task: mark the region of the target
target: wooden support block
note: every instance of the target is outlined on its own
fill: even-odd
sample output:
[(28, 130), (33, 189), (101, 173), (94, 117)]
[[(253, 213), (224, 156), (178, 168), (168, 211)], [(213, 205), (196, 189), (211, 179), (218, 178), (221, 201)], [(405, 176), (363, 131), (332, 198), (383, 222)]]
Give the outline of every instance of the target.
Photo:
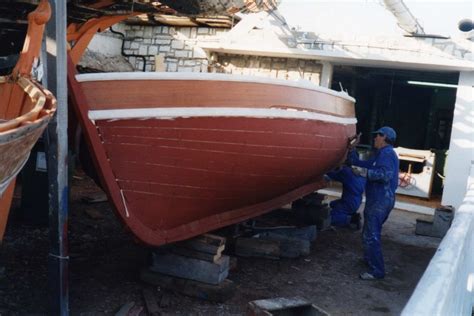
[(212, 254), (204, 252), (197, 251), (193, 249), (186, 248), (178, 246), (171, 247), (171, 251), (176, 254), (183, 256), (197, 259), (216, 263), (220, 257), (221, 259), (223, 248), (220, 251), (218, 248), (218, 252), (216, 254)]
[(172, 276), (188, 279), (210, 284), (217, 284), (223, 281), (228, 276), (229, 268), (229, 256), (221, 256), (216, 262), (212, 262), (186, 257), (171, 253), (154, 253), (153, 255), (153, 263), (150, 268), (150, 270)]
[(310, 254), (310, 241), (296, 238), (271, 232), (261, 234), (260, 238), (270, 240), (278, 241), (280, 245), (280, 257), (285, 258), (296, 258), (302, 256), (306, 256)]
[(179, 247), (191, 249), (198, 251), (212, 254), (216, 254), (221, 253), (225, 248), (225, 238), (219, 236), (208, 234), (204, 234), (189, 240), (183, 241), (175, 244)]
[(242, 237), (237, 239), (235, 245), (235, 253), (240, 256), (245, 257), (259, 257), (273, 259), (279, 259), (280, 255), (280, 242), (275, 240), (268, 240), (257, 238), (248, 238)]
[(298, 227), (286, 228), (266, 229), (262, 229), (258, 231), (260, 234), (264, 234), (268, 233), (280, 235), (284, 237), (293, 238), (310, 241), (311, 242), (315, 240), (317, 236), (317, 229), (316, 225), (309, 225), (311, 226)]
[(216, 285), (212, 285), (190, 280), (178, 278), (154, 272), (149, 269), (142, 269), (140, 276), (141, 280), (147, 283), (159, 286), (165, 289), (205, 300), (216, 302), (224, 302), (232, 297), (235, 292), (235, 286), (233, 282), (227, 279)]
[(217, 235), (209, 234), (204, 234), (191, 239), (192, 240), (199, 241), (203, 242), (217, 246), (220, 246), (225, 245), (226, 238)]

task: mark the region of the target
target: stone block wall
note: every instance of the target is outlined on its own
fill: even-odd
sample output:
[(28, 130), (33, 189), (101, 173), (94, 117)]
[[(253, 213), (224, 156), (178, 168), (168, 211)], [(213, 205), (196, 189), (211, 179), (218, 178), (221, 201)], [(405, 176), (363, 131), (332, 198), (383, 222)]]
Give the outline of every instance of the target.
[(293, 80), (304, 79), (309, 80), (318, 85), (320, 84), (320, 78), (322, 70), (322, 65), (319, 61), (291, 58), (284, 58), (246, 55), (218, 54), (214, 54), (212, 59), (218, 62), (211, 64), (211, 71), (247, 75), (267, 77)]
[[(122, 30), (125, 34), (124, 50), (126, 54), (136, 54), (146, 56), (146, 71), (187, 72), (217, 72), (259, 76), (294, 80), (301, 79), (307, 79), (319, 85), (322, 66), (319, 61), (290, 58), (281, 58), (260, 56), (213, 53), (212, 59), (204, 50), (199, 47), (199, 42), (209, 40), (216, 36), (228, 31), (227, 29), (200, 27), (141, 26), (122, 25)], [(138, 57), (127, 57), (129, 61), (137, 71), (141, 71), (143, 67), (143, 59)]]
[[(146, 71), (190, 72), (208, 72), (208, 57), (205, 51), (197, 46), (198, 41), (214, 36), (228, 30), (215, 28), (199, 27), (181, 27), (159, 26), (131, 26), (125, 25), (125, 38), (124, 50), (126, 54), (146, 55)], [(128, 57), (129, 62), (138, 70), (143, 70), (143, 62), (142, 58), (136, 57)]]

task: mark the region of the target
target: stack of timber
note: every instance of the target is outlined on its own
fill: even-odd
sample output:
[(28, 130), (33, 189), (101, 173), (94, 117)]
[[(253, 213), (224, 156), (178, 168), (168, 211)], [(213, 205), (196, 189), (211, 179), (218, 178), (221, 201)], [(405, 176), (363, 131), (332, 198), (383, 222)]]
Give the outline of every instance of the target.
[(187, 295), (213, 301), (221, 302), (227, 300), (233, 295), (235, 288), (233, 282), (227, 279), (229, 273), (230, 257), (222, 254), (225, 248), (225, 238), (218, 236), (209, 234), (205, 234), (189, 240), (183, 241), (162, 249), (157, 249), (152, 252), (152, 263), (149, 268), (142, 270), (141, 279), (146, 282), (152, 284)]
[(48, 1), (42, 0), (35, 11), (31, 12), (28, 16), (28, 28), (26, 37), (20, 57), (11, 74), (7, 76), (0, 76), (0, 242), (3, 237), (10, 209), (16, 177), (27, 161), (32, 148), (43, 132), (56, 109), (56, 101), (52, 94), (31, 78), (31, 72), (34, 61), (39, 56), (44, 28), (51, 14), (50, 7)]
[(301, 227), (289, 227), (272, 229), (268, 228), (264, 229), (257, 229), (259, 232), (252, 237), (240, 237), (235, 240), (235, 251), (236, 255), (244, 257), (256, 257), (272, 259), (289, 258), (296, 258), (302, 256), (306, 256), (310, 254), (311, 244), (316, 238), (316, 225)]

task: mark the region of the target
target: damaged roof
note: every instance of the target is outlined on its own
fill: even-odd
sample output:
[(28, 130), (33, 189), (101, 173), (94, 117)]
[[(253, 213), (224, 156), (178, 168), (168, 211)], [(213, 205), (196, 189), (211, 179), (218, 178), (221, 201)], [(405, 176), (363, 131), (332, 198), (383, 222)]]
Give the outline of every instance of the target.
[[(234, 21), (231, 16), (237, 12), (255, 12), (276, 8), (280, 0), (163, 0), (159, 1), (145, 0), (67, 0), (67, 20), (68, 24), (74, 23), (81, 24), (91, 19), (100, 17), (136, 13), (142, 13), (137, 17), (132, 18), (130, 23), (160, 24), (170, 25), (189, 26), (232, 27)], [(27, 27), (27, 15), (36, 8), (40, 0), (1, 0), (0, 5), (0, 54), (0, 68), (8, 68), (16, 63), (17, 56), (23, 45)]]

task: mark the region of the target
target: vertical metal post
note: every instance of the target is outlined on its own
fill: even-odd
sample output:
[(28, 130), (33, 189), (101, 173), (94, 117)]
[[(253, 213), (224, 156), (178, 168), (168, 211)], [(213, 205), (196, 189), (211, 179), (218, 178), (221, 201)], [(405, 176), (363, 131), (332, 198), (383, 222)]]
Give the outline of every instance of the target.
[(67, 77), (66, 22), (66, 0), (51, 0), (52, 8), (52, 17), (46, 28), (46, 51), (47, 55), (46, 62), (47, 67), (46, 86), (57, 97), (57, 114), (49, 124), (46, 134), (46, 141), (48, 157), (49, 187), (49, 224), (50, 230), (49, 279), (51, 298), (51, 315), (69, 315), (68, 276), (68, 197), (69, 193), (68, 178), (67, 109)]

